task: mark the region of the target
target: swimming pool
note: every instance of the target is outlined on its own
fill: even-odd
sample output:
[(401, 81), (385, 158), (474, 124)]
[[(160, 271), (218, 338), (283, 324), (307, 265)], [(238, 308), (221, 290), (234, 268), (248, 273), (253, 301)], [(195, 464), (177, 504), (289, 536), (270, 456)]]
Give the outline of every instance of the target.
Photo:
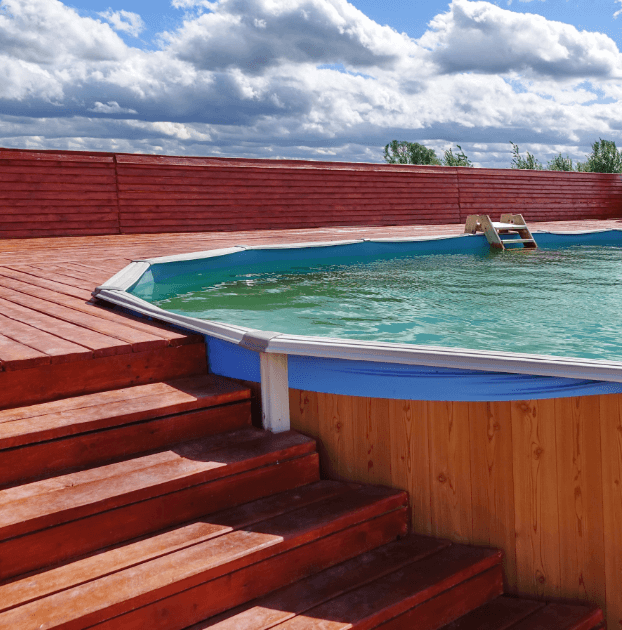
[[(138, 295), (158, 301), (208, 266), (219, 275), (235, 266), (272, 265), (282, 269), (302, 260), (340, 265), (350, 256), (404, 255), (405, 250), (436, 257), (471, 254), (487, 257), (488, 244), (482, 235), (419, 241), (361, 241), (282, 248), (236, 248), (134, 262), (94, 292), (97, 296), (127, 309), (201, 333), (206, 341), (211, 372), (261, 384), (264, 426), (273, 430), (292, 428), (317, 439), (323, 477), (392, 486), (409, 492), (412, 531), (471, 544), (496, 546), (504, 550), (509, 589), (542, 597), (576, 597), (609, 607), (611, 618), (620, 619), (619, 560), (622, 550), (619, 524), (622, 520), (622, 366), (619, 360), (546, 355), (478, 348), (453, 347), (295, 334), (249, 327), (237, 320), (207, 321), (167, 311)], [(621, 245), (621, 231), (572, 234), (535, 233), (539, 247)], [(532, 254), (503, 253), (528, 259)]]
[[(268, 247), (239, 247), (135, 262), (94, 292), (98, 297), (205, 335), (212, 372), (259, 383), (261, 379), (261, 355), (287, 356), (288, 387), (328, 393), (410, 400), (508, 400), (550, 398), (622, 391), (622, 347), (617, 338), (622, 295), (614, 290), (619, 284), (616, 273), (622, 258), (622, 231), (610, 230), (578, 233), (538, 233), (539, 250), (527, 253), (513, 252), (491, 253), (483, 234), (420, 240), (364, 240)], [(586, 302), (590, 294), (596, 295), (600, 316)], [(339, 305), (335, 312), (316, 309), (330, 302)], [(345, 279), (345, 285), (335, 289), (333, 279)], [(380, 270), (393, 279), (391, 287), (380, 275)], [(587, 269), (579, 264), (589, 260), (597, 266)], [(458, 297), (473, 297), (466, 308)], [(405, 318), (404, 312), (418, 310), (418, 316)], [(309, 285), (309, 292), (301, 291), (300, 285)], [(360, 294), (351, 304), (353, 290)]]

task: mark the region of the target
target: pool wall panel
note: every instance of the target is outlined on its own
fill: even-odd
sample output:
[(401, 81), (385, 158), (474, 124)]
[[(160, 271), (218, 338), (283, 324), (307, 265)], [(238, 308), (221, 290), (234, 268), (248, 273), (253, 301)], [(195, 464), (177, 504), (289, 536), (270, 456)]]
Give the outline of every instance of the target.
[(463, 542), (498, 547), (505, 551), (505, 568), (509, 590), (544, 598), (559, 597), (587, 600), (606, 609), (610, 628), (617, 627), (622, 616), (622, 451), (621, 394), (615, 394), (532, 401), (474, 402), (401, 401), (290, 390), (291, 427), (319, 440), (322, 472), (331, 478), (386, 485), (406, 490), (410, 494), (413, 531)]
[(24, 151), (0, 149), (0, 238), (43, 236), (254, 230), (340, 226), (373, 226), (463, 223), (468, 214), (489, 213), (495, 219), (503, 212), (522, 212), (528, 221), (545, 221), (616, 218), (622, 216), (622, 176), (615, 174), (582, 173), (331, 162), (190, 157), (59, 151)]

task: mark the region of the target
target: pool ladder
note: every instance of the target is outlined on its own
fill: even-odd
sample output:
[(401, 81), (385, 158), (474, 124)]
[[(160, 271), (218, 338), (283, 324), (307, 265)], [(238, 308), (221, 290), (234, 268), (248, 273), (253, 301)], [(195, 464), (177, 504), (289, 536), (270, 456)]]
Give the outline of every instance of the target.
[[(504, 250), (510, 245), (522, 245), (522, 249), (536, 249), (537, 245), (522, 215), (509, 214), (502, 214), (499, 222), (493, 222), (488, 215), (472, 215), (468, 216), (465, 224), (465, 233), (474, 234), (478, 232), (483, 232), (492, 248)], [(501, 238), (510, 234), (510, 238)], [(507, 249), (515, 249), (517, 248), (511, 247)], [(518, 234), (518, 238), (514, 237)]]

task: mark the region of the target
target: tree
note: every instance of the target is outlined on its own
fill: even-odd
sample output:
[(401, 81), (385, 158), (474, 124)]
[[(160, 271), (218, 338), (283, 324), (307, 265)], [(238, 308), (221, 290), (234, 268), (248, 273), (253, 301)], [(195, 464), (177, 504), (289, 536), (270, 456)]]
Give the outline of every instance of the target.
[(547, 170), (556, 171), (574, 171), (572, 159), (568, 155), (564, 157), (560, 152), (559, 154), (553, 157), (553, 159), (548, 162), (547, 166)]
[(526, 154), (527, 158), (523, 158), (520, 154), (518, 146), (510, 141), (513, 148), (512, 151), (513, 157), (510, 168), (517, 169), (542, 170), (542, 165), (535, 157), (535, 156), (528, 152)]
[(463, 167), (472, 167), (473, 165), (467, 156), (463, 151), (460, 145), (456, 145), (460, 152), (455, 154), (453, 153), (452, 148), (449, 149), (444, 152), (444, 157), (441, 163), (445, 166), (452, 167), (462, 166)]
[(417, 143), (393, 140), (384, 147), (384, 157), (385, 161), (391, 164), (407, 164), (430, 165), (440, 165), (441, 163), (437, 157), (434, 150)]
[(592, 153), (586, 157), (586, 162), (581, 163), (577, 163), (577, 170), (585, 172), (618, 173), (622, 173), (622, 154), (617, 149), (614, 141), (603, 140), (602, 138), (592, 145)]

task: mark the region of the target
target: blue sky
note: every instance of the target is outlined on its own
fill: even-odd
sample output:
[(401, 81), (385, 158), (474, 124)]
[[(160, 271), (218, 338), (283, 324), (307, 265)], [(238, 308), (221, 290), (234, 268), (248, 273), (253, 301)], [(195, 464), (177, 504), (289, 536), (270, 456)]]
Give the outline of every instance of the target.
[(512, 140), (545, 162), (559, 152), (581, 160), (600, 136), (622, 144), (622, 11), (622, 0), (441, 1), (413, 0), (155, 0), (88, 0), (64, 3), (59, 0), (0, 0), (0, 147), (58, 148), (178, 154), (374, 161), (382, 161), (382, 146), (392, 139), (418, 141), (441, 151), (458, 143), (479, 166), (508, 167)]

